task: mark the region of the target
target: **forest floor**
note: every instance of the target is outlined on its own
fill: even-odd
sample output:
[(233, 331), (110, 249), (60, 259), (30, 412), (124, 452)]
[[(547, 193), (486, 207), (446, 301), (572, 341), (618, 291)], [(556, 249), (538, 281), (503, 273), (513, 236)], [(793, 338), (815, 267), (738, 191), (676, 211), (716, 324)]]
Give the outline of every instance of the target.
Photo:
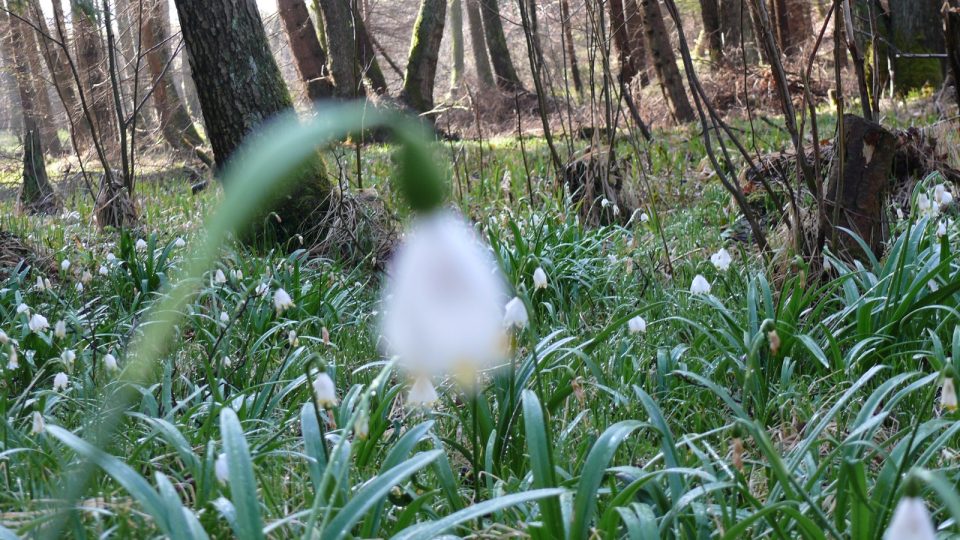
[[(14, 233), (39, 252), (44, 263), (0, 276), (0, 412), (0, 525), (24, 535), (60, 518), (75, 536), (148, 537), (179, 530), (186, 537), (258, 537), (257, 526), (277, 537), (301, 536), (309, 526), (323, 527), (325, 537), (430, 537), (416, 522), (479, 538), (534, 534), (587, 538), (588, 529), (603, 537), (879, 538), (904, 488), (902, 472), (923, 468), (921, 492), (938, 522), (960, 521), (960, 500), (948, 487), (960, 481), (957, 413), (938, 406), (942, 369), (960, 358), (960, 264), (955, 256), (960, 230), (953, 223), (938, 237), (938, 219), (912, 212), (891, 225), (894, 239), (889, 258), (852, 267), (833, 259), (834, 274), (818, 282), (800, 266), (787, 275), (772, 275), (751, 246), (728, 239), (739, 216), (709, 167), (697, 126), (655, 131), (653, 142), (619, 147), (649, 220), (633, 219), (625, 225), (586, 227), (555, 182), (543, 139), (507, 137), (436, 144), (450, 175), (451, 198), (478, 227), (514, 292), (528, 302), (530, 327), (516, 336), (511, 358), (522, 377), (508, 387), (501, 369), (488, 372), (478, 398), (464, 395), (451, 380), (436, 380), (440, 401), (429, 412), (403, 407), (409, 381), (387, 363), (377, 343), (382, 275), (371, 259), (353, 267), (302, 252), (226, 245), (180, 313), (174, 336), (103, 451), (83, 443), (97, 434), (103, 398), (115, 389), (148, 313), (203, 243), (205, 221), (223, 198), (218, 185), (196, 194), (169, 158), (145, 163), (158, 179), (138, 184), (141, 225), (136, 231), (100, 232), (91, 224), (92, 200), (78, 181), (59, 186), (67, 209), (61, 216), (16, 216), (12, 185), (0, 202), (0, 230)], [(389, 181), (394, 164), (389, 146), (361, 147), (359, 182), (355, 147), (327, 152), (328, 164), (351, 189), (376, 187), (403, 223), (407, 220)], [(319, 361), (332, 373), (341, 403), (322, 415), (314, 409), (305, 373)], [(68, 482), (84, 459), (98, 464), (98, 475), (76, 511), (57, 513)], [(754, 121), (757, 152), (783, 151), (790, 143), (773, 118)], [(925, 126), (935, 122), (928, 102), (904, 107), (888, 124)], [(953, 121), (931, 128), (944, 140), (951, 165), (958, 167), (957, 125)], [(564, 488), (558, 508), (546, 502), (534, 489)], [(277, 310), (273, 300), (278, 290), (289, 292), (294, 307)], [(0, 185), (17, 181), (16, 164), (3, 164)], [(733, 255), (729, 268), (710, 262), (721, 247)], [(696, 275), (710, 283), (709, 294), (690, 293)], [(933, 193), (938, 177), (919, 181), (915, 193)], [(538, 267), (548, 276), (547, 288), (535, 289), (532, 276)], [(820, 133), (833, 133), (836, 118), (824, 114)], [(221, 481), (217, 457), (226, 452), (230, 469)], [(644, 331), (630, 332), (635, 316), (644, 318)], [(733, 125), (748, 134), (746, 119)], [(328, 447), (317, 444), (326, 430)]]

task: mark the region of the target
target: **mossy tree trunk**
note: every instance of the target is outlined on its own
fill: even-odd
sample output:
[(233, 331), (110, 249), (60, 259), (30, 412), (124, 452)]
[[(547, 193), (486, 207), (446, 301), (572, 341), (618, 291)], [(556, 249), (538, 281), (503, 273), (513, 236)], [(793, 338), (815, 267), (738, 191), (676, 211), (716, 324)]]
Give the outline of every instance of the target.
[(386, 91), (386, 82), (374, 53), (373, 47), (360, 14), (350, 4), (350, 0), (320, 0), (316, 3), (323, 22), (323, 34), (326, 44), (329, 66), (336, 89), (335, 93), (338, 97), (349, 98), (363, 95), (364, 91), (362, 86), (363, 78), (367, 79), (373, 91), (378, 94)]
[(576, 93), (583, 95), (583, 85), (577, 58), (575, 44), (573, 38), (571, 15), (569, 4), (569, 0), (560, 0), (561, 14), (561, 24), (564, 38), (565, 54)]
[(948, 57), (948, 67), (953, 78), (956, 104), (960, 107), (960, 0), (946, 0), (943, 8), (945, 42), (945, 46)]
[(334, 90), (333, 83), (326, 72), (327, 55), (320, 43), (317, 33), (306, 6), (303, 0), (278, 0), (278, 11), (289, 41), (297, 70), (311, 100), (316, 100), (332, 97)]
[(416, 111), (423, 113), (433, 109), (433, 91), (440, 46), (443, 35), (447, 0), (422, 0), (414, 28), (401, 96), (401, 100)]
[(493, 73), (487, 51), (488, 50), (484, 33), (482, 21), (482, 17), (480, 11), (479, 0), (464, 0), (466, 4), (470, 34), (475, 66), (480, 84), (488, 87), (494, 85)]
[[(28, 60), (22, 46), (27, 29), (21, 20), (4, 11), (0, 16), (3, 20), (6, 33), (5, 39), (13, 61), (23, 119), (23, 163), (22, 186), (19, 198), (21, 208), (31, 213), (51, 213), (56, 211), (58, 207), (56, 197), (47, 175), (45, 167), (43, 145), (39, 127), (40, 121), (36, 107), (37, 90)], [(23, 3), (13, 0), (3, 7), (21, 16), (25, 13)]]
[(720, 8), (718, 0), (700, 0), (701, 12), (701, 18), (703, 26), (703, 32), (700, 46), (706, 48), (712, 61), (719, 61), (723, 56), (723, 38), (721, 30), (720, 15)]
[(694, 117), (693, 110), (689, 102), (677, 64), (670, 37), (667, 31), (658, 0), (641, 0), (641, 6), (643, 14), (643, 23), (655, 70), (671, 111), (676, 121), (682, 123), (692, 121)]
[[(57, 120), (47, 89), (46, 79), (44, 75), (44, 68), (39, 51), (39, 44), (35, 30), (26, 25), (21, 23), (24, 27), (22, 47), (32, 75), (31, 82), (35, 89), (36, 104), (39, 121), (40, 135), (46, 152), (58, 156), (64, 154), (66, 150), (58, 135)], [(30, 20), (29, 14), (26, 6), (24, 4), (22, 16)]]
[(451, 81), (451, 94), (456, 93), (462, 85), (465, 61), (464, 48), (463, 21), (463, 8), (462, 4), (463, 0), (450, 0), (449, 5), (452, 62)]
[[(195, 81), (206, 128), (218, 169), (222, 169), (247, 137), (253, 136), (260, 125), (278, 114), (292, 110), (292, 101), (269, 47), (256, 0), (175, 0), (182, 33), (193, 73), (200, 74)], [(285, 240), (306, 232), (329, 207), (335, 194), (319, 157), (301, 170), (290, 193), (272, 204), (271, 210), (279, 219), (279, 223), (264, 216), (254, 219), (246, 238), (256, 238), (266, 234)]]
[[(871, 7), (877, 15), (877, 30), (881, 37), (877, 44), (880, 82), (885, 86), (891, 82), (895, 93), (903, 95), (926, 86), (939, 87), (943, 81), (943, 62), (938, 58), (926, 57), (922, 55), (941, 54), (946, 52), (940, 9), (943, 3), (933, 0), (898, 0), (887, 2), (875, 2)], [(876, 67), (871, 63), (868, 69), (872, 71)]]
[(495, 77), (496, 85), (503, 90), (509, 92), (523, 92), (523, 87), (512, 61), (503, 28), (499, 6), (499, 0), (480, 0), (481, 13), (486, 41)]

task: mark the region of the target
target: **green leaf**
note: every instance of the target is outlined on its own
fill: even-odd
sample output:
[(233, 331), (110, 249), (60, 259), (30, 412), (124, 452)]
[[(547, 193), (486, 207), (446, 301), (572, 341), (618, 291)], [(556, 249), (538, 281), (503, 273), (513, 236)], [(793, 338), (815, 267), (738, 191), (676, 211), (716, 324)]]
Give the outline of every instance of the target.
[(228, 466), (228, 476), (232, 503), (236, 511), (236, 518), (234, 533), (242, 540), (263, 538), (263, 526), (257, 493), (257, 487), (248, 446), (238, 417), (232, 409), (224, 407), (220, 413), (221, 433)]
[[(557, 487), (553, 466), (553, 460), (547, 435), (547, 429), (541, 405), (536, 393), (531, 390), (524, 390), (522, 396), (525, 434), (533, 475), (533, 484), (535, 488), (544, 489)], [(565, 538), (563, 518), (558, 499), (546, 499), (540, 502), (541, 519), (548, 534), (554, 538)]]

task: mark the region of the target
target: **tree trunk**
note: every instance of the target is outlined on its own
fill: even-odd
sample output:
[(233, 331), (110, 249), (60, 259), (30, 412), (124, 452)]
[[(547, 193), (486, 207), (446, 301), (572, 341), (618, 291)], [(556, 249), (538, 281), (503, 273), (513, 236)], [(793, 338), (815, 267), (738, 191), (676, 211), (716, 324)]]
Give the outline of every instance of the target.
[[(59, 138), (54, 111), (47, 89), (47, 83), (44, 76), (44, 68), (39, 51), (39, 44), (36, 31), (21, 21), (19, 21), (23, 38), (21, 46), (24, 52), (24, 57), (28, 64), (31, 75), (31, 83), (34, 88), (36, 114), (41, 138), (45, 151), (56, 156), (64, 154), (66, 150)], [(21, 8), (21, 16), (28, 20), (32, 19), (24, 2), (20, 2)], [(17, 5), (13, 1), (10, 5)]]
[(783, 53), (789, 56), (799, 53), (805, 41), (811, 36), (813, 31), (812, 26), (811, 13), (809, 0), (771, 0), (772, 13), (778, 45)]
[(348, 0), (319, 0), (318, 5), (322, 16), (330, 67), (336, 89), (336, 96), (350, 98), (362, 95), (363, 91), (361, 83), (365, 75), (376, 93), (382, 93), (386, 88), (385, 80), (374, 55), (374, 51), (359, 13), (354, 12)]
[(960, 106), (960, 0), (945, 0), (943, 8), (945, 46), (948, 57), (947, 61), (948, 67), (953, 79), (955, 100), (958, 106)]
[[(719, 0), (719, 27), (722, 45), (725, 50), (736, 50), (740, 48), (742, 39), (749, 34), (750, 22), (750, 17), (749, 12), (744, 9), (744, 3), (749, 0)], [(742, 31), (745, 27), (749, 31), (745, 33)], [(744, 28), (744, 22), (748, 23)]]
[(503, 29), (499, 7), (498, 0), (479, 0), (485, 36), (497, 86), (506, 92), (523, 92), (523, 86), (520, 81), (510, 55)]
[(196, 152), (204, 143), (190, 115), (174, 80), (172, 68), (172, 53), (170, 45), (169, 12), (168, 0), (149, 0), (149, 9), (145, 9), (141, 31), (143, 50), (147, 51), (146, 60), (153, 89), (153, 102), (161, 124), (161, 131), (165, 140), (176, 151)]
[[(2, 18), (8, 31), (5, 39), (15, 67), (16, 77), (23, 119), (23, 181), (19, 199), (20, 207), (30, 213), (55, 213), (59, 206), (53, 189), (48, 179), (45, 167), (43, 145), (39, 129), (40, 121), (36, 107), (37, 87), (27, 58), (22, 47), (25, 42), (26, 26), (21, 20), (3, 11)], [(7, 3), (11, 11), (22, 16), (25, 12), (22, 3), (12, 1)]]
[(561, 14), (561, 24), (566, 48), (565, 52), (576, 92), (579, 94), (583, 94), (583, 86), (575, 49), (573, 38), (571, 17), (569, 5), (569, 0), (560, 0)]
[(401, 97), (402, 101), (415, 110), (422, 113), (433, 109), (433, 91), (440, 45), (443, 35), (447, 0), (422, 0), (417, 19), (415, 23)]
[[(878, 11), (877, 20), (878, 32), (882, 38), (878, 42), (878, 57), (880, 80), (887, 85), (892, 77), (893, 88), (896, 93), (902, 95), (925, 86), (939, 87), (943, 81), (943, 66), (940, 58), (898, 57), (891, 53), (896, 51), (907, 54), (942, 54), (946, 52), (940, 9), (942, 3), (935, 0), (896, 0), (873, 7)], [(895, 48), (892, 52), (887, 44), (888, 41)], [(888, 68), (888, 65), (892, 66), (892, 74)]]
[(462, 84), (465, 63), (464, 52), (463, 17), (462, 0), (450, 0), (449, 7), (450, 12), (452, 59), (451, 84), (451, 93), (456, 93)]
[[(646, 38), (644, 34), (643, 21), (642, 14), (637, 4), (637, 0), (624, 0), (624, 5), (629, 41), (631, 49), (631, 61), (635, 67), (640, 79), (640, 84), (644, 87), (649, 84), (649, 78), (647, 60), (647, 53)], [(631, 79), (624, 82), (631, 83)]]
[(703, 38), (702, 45), (706, 47), (709, 53), (711, 60), (718, 61), (723, 58), (723, 37), (721, 29), (720, 16), (720, 8), (718, 0), (700, 0), (701, 12), (701, 16), (703, 27)]
[(641, 0), (641, 5), (643, 16), (643, 24), (656, 73), (672, 113), (677, 122), (683, 123), (694, 120), (694, 114), (685, 91), (672, 46), (659, 5), (659, 0)]
[(74, 34), (74, 45), (76, 49), (77, 67), (85, 93), (88, 97), (88, 103), (91, 108), (94, 130), (109, 155), (115, 155), (118, 151), (118, 129), (112, 103), (111, 85), (107, 71), (107, 62), (104, 46), (99, 31), (97, 17), (99, 12), (89, 4), (80, 5), (74, 0), (72, 14)]
[(381, 95), (387, 93), (387, 84), (383, 73), (376, 58), (376, 52), (371, 39), (367, 31), (362, 17), (359, 12), (354, 11), (354, 19), (356, 27), (357, 43), (358, 52), (361, 65), (361, 73), (369, 85), (371, 90), (376, 94)]
[(487, 52), (488, 50), (484, 33), (479, 4), (479, 0), (464, 0), (466, 3), (470, 34), (475, 66), (476, 68), (479, 81), (482, 86), (489, 87), (494, 85), (493, 73)]
[(624, 9), (623, 0), (609, 0), (608, 4), (610, 21), (610, 32), (612, 36), (614, 48), (616, 49), (620, 66), (620, 72), (619, 77), (626, 82), (630, 81), (638, 74), (638, 69), (632, 55), (632, 48)]
[(333, 84), (326, 72), (326, 66), (327, 60), (326, 53), (322, 47), (306, 6), (303, 0), (278, 0), (278, 6), (279, 14), (289, 41), (297, 70), (304, 84), (310, 101), (332, 97), (334, 90)]
[(895, 151), (896, 137), (880, 125), (857, 116), (846, 114), (843, 119), (843, 139), (845, 143), (841, 170), (840, 159), (834, 158), (827, 189), (825, 208), (831, 230), (827, 236), (833, 239), (833, 246), (839, 252), (863, 261), (865, 254), (857, 241), (849, 235), (839, 231), (838, 227), (846, 228), (858, 234), (877, 257), (881, 256), (885, 231), (884, 220), (885, 201), (890, 183), (890, 175)]
[[(292, 102), (278, 67), (270, 51), (256, 0), (175, 0), (182, 33), (193, 73), (202, 74), (195, 81), (207, 131), (218, 169), (222, 169), (247, 137), (252, 135), (262, 123), (280, 113), (292, 110)], [(334, 192), (319, 157), (301, 169), (292, 192), (271, 205), (280, 223), (263, 215), (253, 219), (251, 229), (244, 234), (249, 241), (267, 234), (285, 240), (314, 228), (310, 226), (329, 208)]]

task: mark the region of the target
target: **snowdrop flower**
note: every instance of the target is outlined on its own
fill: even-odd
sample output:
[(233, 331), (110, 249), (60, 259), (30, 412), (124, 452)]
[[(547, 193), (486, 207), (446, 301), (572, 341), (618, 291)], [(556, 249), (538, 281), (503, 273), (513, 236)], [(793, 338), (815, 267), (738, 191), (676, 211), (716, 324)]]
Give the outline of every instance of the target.
[(28, 326), (31, 331), (37, 333), (49, 329), (49, 323), (47, 319), (42, 315), (35, 313), (31, 317), (28, 323)]
[(243, 278), (243, 274), (241, 270), (237, 269), (233, 269), (232, 271), (231, 269), (231, 278), (236, 281), (241, 281)]
[(823, 269), (826, 271), (831, 271), (833, 268), (833, 264), (829, 258), (825, 256), (823, 258)]
[(369, 420), (367, 414), (362, 414), (358, 419), (354, 426), (354, 432), (357, 438), (361, 440), (366, 440), (369, 436)]
[(61, 359), (66, 366), (71, 367), (74, 363), (76, 358), (76, 354), (72, 349), (68, 349), (63, 351), (61, 355)]
[(226, 278), (222, 270), (221, 269), (217, 269), (214, 276), (214, 283), (218, 284), (222, 284), (226, 282)]
[(958, 404), (958, 400), (956, 390), (953, 379), (950, 376), (944, 379), (941, 390), (941, 406), (946, 410), (952, 412), (957, 410)]
[(936, 540), (935, 527), (923, 500), (917, 497), (906, 496), (901, 498), (895, 510), (889, 526), (884, 534), (884, 540)]
[(66, 390), (69, 382), (68, 376), (64, 372), (60, 372), (55, 375), (53, 383), (53, 391), (61, 391)]
[(412, 385), (408, 395), (408, 403), (411, 408), (430, 408), (437, 402), (439, 398), (435, 388), (428, 377), (418, 377)]
[(112, 252), (108, 252), (106, 256), (106, 258), (107, 262), (111, 263), (115, 262), (116, 258), (116, 257)]
[(64, 320), (58, 320), (54, 327), (54, 336), (58, 339), (64, 339), (66, 336), (66, 325)]
[(142, 252), (147, 250), (148, 246), (147, 242), (143, 239), (141, 238), (136, 241), (135, 246), (136, 251)]
[(951, 204), (953, 200), (953, 196), (949, 191), (945, 191), (942, 196), (940, 200), (940, 208), (943, 209)]
[(934, 187), (934, 201), (938, 204), (941, 209), (951, 204), (953, 200), (952, 193), (948, 189), (946, 185), (941, 183)]
[(936, 232), (936, 237), (944, 237), (947, 233), (947, 225), (944, 220), (940, 220), (937, 227)]
[(630, 334), (645, 333), (646, 331), (646, 321), (640, 316), (635, 316), (628, 321), (628, 329)]
[(103, 276), (107, 276), (109, 272), (108, 268), (104, 265), (101, 265), (98, 271), (99, 275)]
[(724, 248), (721, 248), (720, 250), (712, 255), (710, 259), (712, 264), (720, 271), (726, 271), (730, 266), (732, 262), (732, 258), (728, 251)]
[(526, 327), (529, 321), (527, 310), (522, 300), (518, 297), (515, 297), (507, 303), (505, 307), (505, 312), (503, 320), (504, 326), (508, 328), (514, 327), (518, 329), (522, 329)]
[(298, 335), (295, 330), (290, 330), (287, 335), (288, 341), (291, 347), (296, 347), (299, 343)]
[(45, 430), (45, 420), (42, 414), (38, 411), (34, 411), (32, 415), (32, 433), (35, 435), (43, 433)]
[(111, 372), (116, 372), (119, 368), (117, 360), (115, 356), (107, 352), (103, 359), (103, 364), (106, 369)]
[(538, 267), (533, 274), (534, 289), (543, 289), (547, 287), (548, 281), (547, 276), (545, 272), (542, 267)]
[(505, 297), (504, 282), (491, 254), (467, 222), (452, 212), (444, 211), (417, 218), (393, 259), (382, 302), (381, 334), (388, 353), (398, 356), (401, 364), (416, 375), (421, 376), (459, 370), (464, 374), (471, 368), (482, 368), (503, 356), (502, 302)]
[(316, 374), (312, 384), (316, 400), (318, 406), (326, 409), (337, 405), (338, 401), (334, 382), (327, 372), (321, 372)]
[(18, 353), (15, 347), (11, 346), (9, 355), (8, 356), (8, 362), (6, 366), (8, 370), (15, 370), (19, 368), (19, 364)]
[(695, 295), (706, 295), (710, 294), (711, 289), (711, 285), (702, 275), (697, 274), (693, 280), (690, 287), (690, 292)]
[(42, 277), (38, 275), (36, 281), (35, 289), (39, 291), (43, 291), (47, 289), (46, 283), (44, 281)]
[(5, 345), (9, 343), (9, 337), (1, 328), (0, 330), (0, 345)]
[(928, 289), (929, 287), (933, 293), (934, 292), (938, 291), (940, 287), (938, 282), (934, 279), (932, 279), (927, 282)]
[(84, 289), (84, 284), (81, 282), (77, 282), (75, 286), (75, 290), (79, 293), (82, 293)]
[(229, 356), (225, 355), (222, 360), (222, 363), (225, 368), (229, 368), (232, 367), (232, 360)]
[(647, 213), (644, 212), (640, 214), (640, 222), (642, 223), (646, 223), (649, 221), (649, 217)]
[(28, 305), (24, 303), (20, 303), (17, 307), (16, 312), (18, 314), (25, 313), (29, 313), (30, 309)]
[(931, 203), (927, 194), (922, 192), (917, 199), (917, 207), (921, 214), (925, 214), (929, 211), (931, 207)]
[(227, 312), (225, 311), (221, 311), (219, 317), (220, 321), (225, 324), (229, 322), (230, 318)]
[(605, 198), (604, 197), (601, 201), (601, 206), (602, 208), (606, 208), (615, 203)]
[(186, 246), (186, 244), (185, 240), (181, 237), (177, 237), (174, 242), (174, 246), (177, 248), (182, 248)]
[(215, 475), (219, 483), (226, 485), (229, 479), (229, 472), (227, 458), (225, 453), (220, 453), (215, 461), (214, 468)]
[(269, 289), (266, 283), (261, 282), (257, 286), (254, 291), (256, 296), (261, 297), (265, 296), (268, 293)]
[(93, 278), (92, 274), (87, 270), (85, 270), (82, 275), (81, 278), (81, 283), (86, 284), (88, 284)]
[(69, 259), (65, 259), (61, 262), (60, 267), (63, 272), (64, 272), (68, 271), (71, 265), (71, 263)]
[(278, 288), (275, 292), (273, 298), (274, 306), (278, 314), (279, 314), (288, 309), (294, 307), (295, 304), (289, 294), (283, 288)]

